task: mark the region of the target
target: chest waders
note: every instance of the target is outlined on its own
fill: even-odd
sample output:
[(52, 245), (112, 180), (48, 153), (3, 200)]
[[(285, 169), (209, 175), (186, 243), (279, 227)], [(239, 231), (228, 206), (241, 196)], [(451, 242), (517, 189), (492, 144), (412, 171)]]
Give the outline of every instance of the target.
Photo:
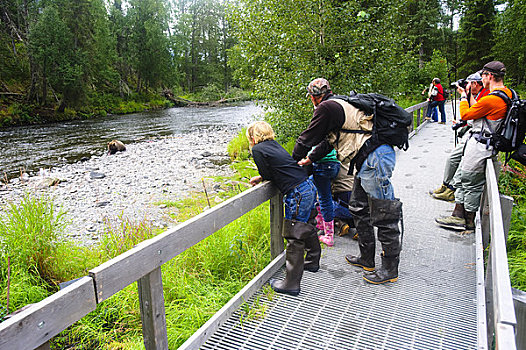
[[(310, 224), (294, 220), (285, 219), (282, 235), (287, 241), (286, 252), (286, 277), (282, 280), (270, 280), (270, 286), (275, 292), (293, 295), (298, 295), (300, 292), (300, 284), (304, 269), (311, 272), (315, 272), (319, 270), (319, 262), (321, 254), (321, 249), (315, 226)], [(296, 210), (295, 218), (298, 213), (298, 209), (301, 199), (301, 195), (297, 193)], [(305, 250), (307, 254), (304, 259)]]
[[(350, 206), (350, 210), (354, 217), (355, 225), (357, 230), (360, 253), (360, 256), (347, 255), (345, 258), (349, 264), (360, 267), (365, 270), (363, 279), (369, 283), (378, 284), (397, 281), (398, 273), (399, 257), (402, 243), (400, 225), (402, 218), (402, 204), (398, 199), (393, 200), (379, 199), (369, 197), (361, 185), (361, 179), (356, 179), (351, 197)], [(381, 256), (382, 264), (380, 268), (375, 269), (375, 239), (373, 226), (378, 227), (378, 239), (382, 245), (382, 252)]]

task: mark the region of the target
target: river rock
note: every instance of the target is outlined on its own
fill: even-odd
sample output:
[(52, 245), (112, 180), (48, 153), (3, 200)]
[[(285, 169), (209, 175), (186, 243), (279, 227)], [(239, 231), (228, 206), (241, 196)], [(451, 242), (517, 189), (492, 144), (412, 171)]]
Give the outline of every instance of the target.
[(106, 175), (105, 174), (93, 171), (91, 172), (90, 173), (90, 178), (93, 179), (102, 179), (106, 177)]
[[(219, 166), (208, 160), (226, 157), (228, 140), (232, 139), (238, 131), (231, 128), (218, 128), (211, 131), (197, 131), (182, 135), (175, 135), (143, 140), (125, 145), (128, 151), (111, 156), (104, 154), (94, 155), (85, 161), (42, 170), (38, 176), (31, 176), (28, 182), (21, 183), (19, 179), (2, 185), (0, 193), (0, 208), (12, 202), (19, 201), (28, 190), (37, 195), (49, 194), (54, 200), (55, 205), (65, 211), (69, 224), (65, 232), (66, 237), (80, 244), (93, 244), (106, 230), (108, 224), (116, 230), (124, 219), (135, 223), (144, 222), (150, 225), (155, 222), (161, 227), (175, 225), (171, 215), (177, 212), (177, 208), (165, 206), (161, 203), (176, 201), (183, 198), (193, 191), (203, 191), (201, 179), (205, 179), (208, 189), (215, 189), (213, 183), (205, 178), (212, 176), (232, 176), (233, 172), (228, 165)], [(61, 179), (59, 183), (51, 186), (41, 187), (34, 185), (43, 180)], [(205, 159), (203, 154), (209, 154)]]

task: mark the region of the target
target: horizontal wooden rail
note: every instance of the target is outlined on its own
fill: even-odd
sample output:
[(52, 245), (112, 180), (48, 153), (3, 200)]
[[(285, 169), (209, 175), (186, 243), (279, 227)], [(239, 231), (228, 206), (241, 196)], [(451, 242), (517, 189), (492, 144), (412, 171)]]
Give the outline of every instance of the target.
[(92, 311), (96, 309), (96, 304), (94, 284), (92, 278), (88, 277), (84, 277), (60, 291), (8, 319), (0, 324), (0, 349), (11, 350), (15, 350), (34, 349), (43, 344)]
[(98, 302), (104, 301), (117, 292), (154, 270), (231, 222), (245, 214), (277, 194), (277, 188), (268, 182), (263, 185), (252, 188), (216, 206), (153, 238), (140, 243), (135, 247), (113, 259), (112, 259), (93, 269), (89, 272), (95, 283)]
[[(491, 345), (491, 340), (495, 337), (495, 349), (506, 350), (516, 350), (515, 331), (517, 324), (513, 301), (508, 265), (506, 247), (506, 240), (511, 210), (510, 199), (504, 197), (499, 194), (495, 169), (492, 159), (488, 159), (486, 163), (486, 182), (484, 198), (481, 207), (480, 215), (484, 222), (484, 215), (489, 219), (489, 226), (483, 222), (481, 226), (482, 241), (487, 244), (491, 239), (488, 257), (484, 294), (488, 304), (493, 305), (486, 310), (487, 318), (487, 340)], [(487, 349), (489, 344), (479, 343), (479, 349)], [(501, 207), (507, 207), (504, 213)], [(478, 324), (483, 325), (484, 321)]]
[(410, 113), (420, 109), (423, 109), (427, 107), (428, 103), (429, 102), (423, 102), (409, 107), (405, 109), (406, 111)]
[(279, 240), (283, 212), (280, 193), (276, 187), (269, 182), (264, 182), (218, 205), (151, 239), (145, 241), (128, 251), (106, 262), (90, 271), (90, 276), (81, 279), (0, 324), (0, 350), (28, 350), (37, 348), (95, 309), (97, 304), (107, 299), (133, 282), (138, 281), (139, 294), (145, 349), (167, 349), (166, 328), (162, 288), (161, 265), (263, 203), (271, 199), (271, 226), (272, 256), (276, 257), (283, 248), (283, 240)]

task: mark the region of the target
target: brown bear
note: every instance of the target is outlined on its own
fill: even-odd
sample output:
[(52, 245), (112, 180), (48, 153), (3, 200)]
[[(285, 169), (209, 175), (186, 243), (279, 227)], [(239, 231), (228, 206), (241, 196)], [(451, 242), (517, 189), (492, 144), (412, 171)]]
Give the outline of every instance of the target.
[(114, 154), (117, 152), (121, 152), (126, 150), (126, 148), (124, 144), (120, 141), (116, 140), (112, 140), (112, 141), (108, 143), (108, 154)]

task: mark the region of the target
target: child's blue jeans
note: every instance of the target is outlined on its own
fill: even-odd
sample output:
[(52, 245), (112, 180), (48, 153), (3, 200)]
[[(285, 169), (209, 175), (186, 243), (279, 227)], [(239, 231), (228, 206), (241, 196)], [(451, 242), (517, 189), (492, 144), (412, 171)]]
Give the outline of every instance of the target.
[(331, 222), (334, 218), (334, 210), (332, 201), (331, 184), (331, 180), (337, 176), (340, 169), (340, 162), (324, 162), (316, 163), (313, 163), (313, 178), (318, 194), (318, 199), (322, 215), (325, 222)]
[(310, 216), (310, 213), (316, 199), (316, 188), (309, 178), (284, 195), (285, 211), (285, 219), (294, 219), (303, 222), (307, 222)]

